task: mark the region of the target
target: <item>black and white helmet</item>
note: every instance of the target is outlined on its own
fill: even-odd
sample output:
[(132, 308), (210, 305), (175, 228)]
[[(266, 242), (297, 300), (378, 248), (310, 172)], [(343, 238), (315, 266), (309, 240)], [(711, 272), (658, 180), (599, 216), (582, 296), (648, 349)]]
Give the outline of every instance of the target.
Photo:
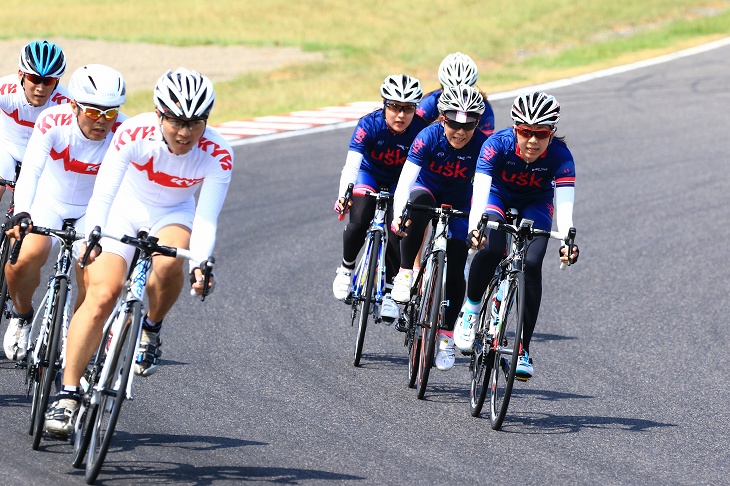
[(68, 84), (68, 92), (75, 101), (105, 107), (116, 107), (122, 105), (126, 99), (126, 89), (124, 80), (121, 74), (113, 68), (99, 64), (90, 64), (78, 68), (72, 75)]
[(43, 77), (59, 78), (65, 73), (66, 63), (64, 54), (59, 46), (46, 40), (30, 42), (22, 48), (19, 57), (19, 69), (23, 72), (29, 74), (34, 74)]
[(456, 86), (463, 84), (474, 86), (478, 79), (478, 70), (476, 64), (468, 55), (457, 52), (448, 55), (444, 58), (439, 67), (438, 74), (439, 81), (443, 87)]
[(554, 96), (541, 92), (531, 92), (533, 93), (523, 94), (515, 98), (511, 111), (511, 117), (513, 118), (515, 125), (525, 124), (530, 125), (542, 124), (554, 127), (558, 122), (560, 118), (560, 106)]
[(405, 74), (387, 76), (381, 86), (380, 91), (382, 98), (386, 100), (396, 101), (404, 103), (419, 103), (422, 97), (423, 93), (420, 82), (418, 79), (409, 76)]
[(188, 70), (184, 68), (178, 68), (174, 72), (169, 70), (159, 78), (155, 87), (153, 98), (156, 107), (163, 114), (171, 114), (178, 117), (193, 118), (206, 117), (214, 106), (215, 96), (212, 82), (205, 76), (195, 71)]
[(482, 95), (477, 89), (465, 84), (456, 86), (448, 87), (443, 90), (438, 102), (438, 111), (443, 114), (450, 111), (461, 112), (467, 113), (469, 116), (478, 117), (485, 112), (485, 103)]

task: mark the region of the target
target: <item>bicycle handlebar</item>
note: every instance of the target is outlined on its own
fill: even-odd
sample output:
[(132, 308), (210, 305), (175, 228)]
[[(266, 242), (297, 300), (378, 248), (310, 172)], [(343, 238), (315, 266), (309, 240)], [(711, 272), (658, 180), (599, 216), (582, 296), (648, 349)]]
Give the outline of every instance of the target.
[(354, 185), (353, 183), (349, 183), (346, 191), (344, 197), (343, 208), (339, 211), (338, 220), (343, 222), (345, 215), (348, 211), (348, 205), (352, 198)]
[(576, 228), (572, 227), (569, 230), (567, 235), (565, 236), (556, 231), (548, 231), (532, 227), (532, 221), (523, 219), (519, 225), (508, 224), (497, 221), (491, 221), (487, 222), (487, 226), (491, 229), (503, 231), (518, 237), (521, 236), (530, 239), (535, 236), (552, 238), (561, 241), (564, 245), (568, 246), (568, 264), (561, 262), (560, 269), (564, 269), (566, 266), (571, 265), (570, 258), (575, 244)]
[(405, 228), (407, 223), (410, 219), (410, 214), (411, 210), (427, 212), (433, 216), (439, 216), (444, 215), (455, 218), (465, 218), (469, 217), (469, 212), (455, 209), (450, 205), (446, 204), (442, 204), (440, 207), (436, 207), (428, 205), (416, 204), (408, 201), (402, 212), (400, 228)]
[(10, 188), (10, 189), (14, 189), (16, 184), (16, 182), (12, 180), (8, 180), (0, 178), (0, 186), (6, 186)]
[(25, 237), (28, 226), (30, 226), (30, 223), (28, 219), (24, 219), (19, 222), (20, 230), (20, 235), (19, 239), (15, 241), (11, 249), (8, 262), (13, 266), (17, 261), (24, 237)]

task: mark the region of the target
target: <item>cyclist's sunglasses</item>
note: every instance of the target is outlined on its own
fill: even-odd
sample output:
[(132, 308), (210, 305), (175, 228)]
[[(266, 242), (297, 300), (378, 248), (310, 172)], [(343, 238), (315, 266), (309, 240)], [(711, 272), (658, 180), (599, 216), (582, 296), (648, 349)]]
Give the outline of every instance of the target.
[(385, 106), (393, 112), (397, 114), (401, 112), (401, 111), (405, 114), (410, 114), (414, 113), (416, 109), (416, 105), (411, 104), (407, 105), (401, 105), (390, 101), (385, 103)]
[(97, 120), (103, 116), (108, 120), (114, 119), (119, 113), (120, 109), (119, 107), (111, 108), (104, 110), (99, 109), (94, 107), (87, 106), (77, 102), (77, 106), (81, 109), (86, 116), (93, 120)]
[(458, 130), (463, 128), (466, 132), (471, 131), (475, 129), (479, 121), (474, 121), (462, 123), (446, 118), (444, 120), (447, 126), (452, 129)]
[(539, 140), (543, 140), (549, 138), (553, 133), (553, 129), (538, 129), (534, 130), (523, 126), (515, 126), (517, 133), (521, 136), (529, 140), (533, 135)]
[(24, 78), (28, 79), (32, 83), (38, 85), (50, 86), (54, 84), (58, 81), (58, 78), (48, 77), (42, 77), (35, 74), (29, 73), (24, 73)]

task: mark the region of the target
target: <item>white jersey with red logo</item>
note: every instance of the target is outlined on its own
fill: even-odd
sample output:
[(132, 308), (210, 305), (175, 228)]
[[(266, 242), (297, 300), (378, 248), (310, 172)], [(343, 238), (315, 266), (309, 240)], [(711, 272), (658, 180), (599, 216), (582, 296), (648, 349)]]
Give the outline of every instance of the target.
[(127, 117), (120, 113), (112, 129), (104, 139), (99, 141), (90, 140), (82, 133), (70, 104), (64, 104), (46, 109), (38, 117), (23, 160), (23, 169), (16, 185), (15, 196), (15, 212), (29, 212), (36, 195), (42, 198), (40, 202), (57, 202), (65, 205), (86, 207), (91, 197), (99, 168), (110, 144), (115, 131)]
[(37, 118), (44, 109), (57, 105), (68, 103), (70, 99), (66, 87), (60, 83), (56, 88), (44, 106), (36, 107), (28, 102), (17, 74), (12, 74), (0, 78), (0, 143), (11, 156), (17, 161), (22, 161)]
[(195, 191), (201, 190), (192, 226), (190, 250), (202, 261), (212, 254), (215, 242), (217, 219), (229, 186), (233, 164), (233, 153), (230, 146), (216, 130), (207, 127), (196, 147), (185, 155), (176, 155), (171, 152), (163, 138), (156, 112), (138, 115), (129, 119), (118, 128), (100, 169), (87, 213), (87, 234), (97, 225), (105, 229), (112, 202), (117, 207), (124, 207), (124, 201), (140, 201), (146, 206), (156, 208), (157, 213), (166, 208), (173, 210), (194, 200)]

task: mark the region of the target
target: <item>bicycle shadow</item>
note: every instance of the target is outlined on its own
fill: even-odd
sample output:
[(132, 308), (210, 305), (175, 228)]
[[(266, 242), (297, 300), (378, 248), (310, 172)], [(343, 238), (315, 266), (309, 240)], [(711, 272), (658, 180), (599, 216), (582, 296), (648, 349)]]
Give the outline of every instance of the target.
[(577, 340), (578, 338), (574, 336), (568, 336), (559, 334), (551, 333), (537, 333), (537, 332), (533, 334), (532, 341), (540, 342), (559, 341), (566, 341)]
[[(316, 481), (314, 482), (365, 480), (364, 477), (312, 469), (286, 468), (280, 467), (218, 466), (200, 466), (171, 462), (163, 462), (135, 461), (131, 462), (117, 461), (111, 461), (107, 459), (101, 472), (101, 478), (96, 480), (96, 484), (124, 484), (153, 483), (164, 484), (181, 483), (200, 486), (215, 484), (222, 481), (235, 482), (266, 482), (282, 484), (299, 484), (304, 481)], [(74, 471), (69, 475), (83, 478), (83, 471)]]
[(2, 394), (0, 397), (0, 407), (28, 407), (31, 403), (31, 399), (24, 394), (8, 395)]
[[(507, 433), (532, 434), (559, 434), (576, 433), (585, 429), (616, 430), (635, 432), (646, 432), (652, 429), (678, 426), (676, 424), (666, 423), (628, 417), (576, 415), (560, 415), (545, 413), (537, 413), (523, 412), (512, 415), (508, 412), (501, 430)], [(487, 418), (482, 413), (482, 418)]]

